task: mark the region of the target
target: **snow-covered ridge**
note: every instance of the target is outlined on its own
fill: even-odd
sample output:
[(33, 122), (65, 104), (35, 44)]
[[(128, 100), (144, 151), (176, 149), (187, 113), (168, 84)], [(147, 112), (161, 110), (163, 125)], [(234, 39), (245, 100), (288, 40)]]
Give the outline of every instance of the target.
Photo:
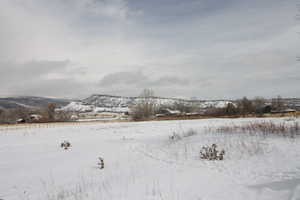
[[(125, 97), (121, 96), (103, 95), (94, 94), (87, 98), (80, 101), (75, 101), (70, 103), (66, 106), (61, 109), (74, 112), (112, 112), (123, 113), (129, 111), (129, 107), (136, 104), (144, 98), (140, 97)], [(179, 103), (187, 105), (193, 105), (202, 108), (214, 107), (219, 108), (225, 107), (228, 103), (232, 103), (234, 101), (224, 100), (212, 100), (208, 101), (200, 100), (190, 100), (174, 98), (154, 97), (150, 97), (149, 100), (151, 100), (154, 104), (159, 105), (172, 105), (176, 103)]]
[(71, 102), (66, 106), (61, 109), (65, 111), (76, 112), (111, 112), (120, 113), (124, 113), (129, 111), (129, 108), (127, 107), (122, 107), (118, 106), (114, 107), (97, 106), (88, 104), (86, 104), (83, 102)]

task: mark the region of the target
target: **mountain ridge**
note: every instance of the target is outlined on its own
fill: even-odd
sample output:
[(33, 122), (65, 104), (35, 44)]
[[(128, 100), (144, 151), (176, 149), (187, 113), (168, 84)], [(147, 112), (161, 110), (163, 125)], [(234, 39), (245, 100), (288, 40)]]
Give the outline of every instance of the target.
[[(135, 104), (143, 97), (135, 96), (135, 97), (115, 95), (105, 94), (93, 94), (88, 97), (81, 99), (69, 99), (48, 97), (34, 96), (26, 96), (4, 97), (0, 98), (0, 109), (5, 110), (19, 108), (38, 108), (46, 106), (50, 103), (55, 103), (60, 108), (67, 111), (82, 112), (90, 112), (88, 111), (103, 112), (107, 111), (110, 112), (127, 112), (130, 106)], [(236, 100), (225, 99), (211, 100), (201, 100), (189, 99), (170, 97), (165, 97), (153, 96), (149, 97), (155, 104), (164, 105), (168, 105), (176, 103), (180, 103), (197, 105), (201, 108), (214, 107), (223, 107), (230, 103), (236, 102)], [(300, 106), (300, 98), (281, 98), (286, 103), (292, 105)], [(267, 102), (271, 103), (271, 99), (267, 99)]]

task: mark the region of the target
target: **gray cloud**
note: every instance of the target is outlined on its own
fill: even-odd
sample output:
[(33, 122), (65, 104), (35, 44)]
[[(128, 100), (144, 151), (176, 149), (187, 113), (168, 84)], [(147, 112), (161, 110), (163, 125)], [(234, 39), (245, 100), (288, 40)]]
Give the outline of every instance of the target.
[(104, 93), (137, 96), (143, 88), (153, 88), (158, 96), (196, 96), (203, 99), (214, 98), (234, 98), (244, 96), (275, 96), (279, 94), (289, 96), (299, 96), (299, 76), (300, 62), (297, 62), (300, 38), (298, 34), (300, 28), (299, 21), (294, 20), (297, 13), (297, 0), (286, 1), (276, 0), (228, 0), (224, 1), (214, 0), (190, 0), (184, 1), (176, 0), (154, 1), (138, 0), (31, 0), (27, 1), (11, 0), (1, 0), (0, 5), (0, 96), (9, 95), (33, 95), (85, 97), (91, 93)]
[(167, 86), (172, 85), (174, 86), (178, 85), (185, 86), (189, 85), (189, 80), (187, 79), (183, 79), (178, 77), (172, 76), (163, 76), (158, 79), (153, 81), (152, 84), (159, 87), (160, 86)]
[[(11, 94), (20, 95), (34, 95), (49, 96), (70, 97), (80, 95), (82, 95), (85, 87), (86, 87), (86, 83), (82, 84), (73, 76), (77, 73), (77, 69), (72, 68), (71, 62), (67, 60), (59, 61), (51, 61), (33, 60), (28, 62), (23, 63), (9, 62), (0, 62), (0, 73), (1, 75), (0, 84), (5, 87), (1, 87), (0, 92), (1, 95), (7, 95)], [(83, 94), (88, 96), (88, 93)], [(79, 69), (79, 73), (81, 72)]]
[(188, 79), (183, 79), (178, 77), (172, 76), (163, 76), (156, 79), (152, 77), (150, 76), (152, 75), (146, 75), (141, 71), (132, 71), (130, 72), (120, 72), (109, 74), (105, 76), (100, 80), (99, 85), (104, 87), (108, 86), (119, 85), (127, 85), (129, 86), (134, 85), (138, 85), (146, 87), (160, 86), (173, 85), (188, 85), (189, 83)]
[(40, 76), (45, 76), (50, 74), (53, 73), (57, 73), (64, 72), (70, 63), (68, 60), (60, 61), (39, 61), (33, 60), (24, 63), (10, 62), (0, 62), (0, 73), (2, 76), (0, 80), (2, 82), (11, 82), (27, 80), (38, 79), (42, 77)]
[(87, 85), (79, 82), (75, 79), (69, 78), (59, 78), (61, 79), (43, 80), (32, 80), (24, 82), (21, 82), (22, 86), (19, 84), (15, 84), (13, 88), (11, 90), (18, 94), (23, 95), (30, 94), (36, 96), (62, 97), (65, 98), (72, 98), (75, 96), (83, 97), (89, 95), (90, 95), (90, 91), (86, 88)]
[[(173, 91), (174, 92), (175, 90), (188, 85), (190, 83), (188, 79), (185, 79), (174, 76), (166, 76), (154, 77), (148, 74), (148, 75), (141, 71), (128, 71), (124, 72), (120, 72), (109, 74), (103, 77), (99, 82), (100, 90), (107, 92), (112, 91), (110, 92), (117, 93), (127, 94), (121, 91), (129, 92), (133, 95), (137, 95), (141, 91), (146, 88), (154, 89), (160, 92), (166, 88), (169, 90), (168, 95)], [(161, 88), (162, 90), (158, 89)]]
[(135, 71), (137, 72), (120, 72), (109, 74), (105, 76), (100, 80), (99, 85), (104, 87), (118, 85), (129, 85), (127, 86), (136, 85), (147, 85), (149, 81), (149, 78), (139, 71)]

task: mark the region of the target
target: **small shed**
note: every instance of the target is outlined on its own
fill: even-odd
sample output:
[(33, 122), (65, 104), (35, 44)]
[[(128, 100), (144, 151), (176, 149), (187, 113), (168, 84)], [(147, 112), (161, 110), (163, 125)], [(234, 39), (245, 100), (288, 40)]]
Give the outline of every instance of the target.
[(35, 122), (36, 122), (42, 119), (44, 117), (42, 115), (36, 114), (31, 114), (29, 117), (30, 121)]

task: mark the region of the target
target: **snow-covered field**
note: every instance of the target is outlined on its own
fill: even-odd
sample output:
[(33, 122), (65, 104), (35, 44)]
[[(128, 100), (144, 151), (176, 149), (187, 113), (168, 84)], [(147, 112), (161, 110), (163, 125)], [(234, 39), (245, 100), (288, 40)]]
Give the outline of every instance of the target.
[[(214, 133), (207, 131), (207, 127), (216, 127), (226, 124), (242, 124), (251, 121), (267, 121), (292, 123), (283, 118), (279, 119), (216, 119), (181, 121), (171, 121), (128, 123), (86, 123), (39, 125), (0, 126), (0, 199), (7, 200), (98, 200), (140, 200), (144, 199), (175, 200), (233, 200), (276, 199), (281, 200), (300, 199), (300, 138), (288, 138), (273, 136), (251, 135), (243, 133)], [(224, 161), (208, 161), (199, 159), (199, 151), (203, 145), (210, 145), (216, 143), (219, 149), (225, 149), (226, 153)], [(66, 140), (70, 141), (72, 145), (71, 149), (67, 150), (60, 148), (60, 143)], [(105, 168), (101, 170), (97, 165), (98, 157), (104, 157)], [(169, 139), (175, 133), (183, 136), (178, 140)], [(197, 134), (187, 134), (190, 129), (195, 130)]]

